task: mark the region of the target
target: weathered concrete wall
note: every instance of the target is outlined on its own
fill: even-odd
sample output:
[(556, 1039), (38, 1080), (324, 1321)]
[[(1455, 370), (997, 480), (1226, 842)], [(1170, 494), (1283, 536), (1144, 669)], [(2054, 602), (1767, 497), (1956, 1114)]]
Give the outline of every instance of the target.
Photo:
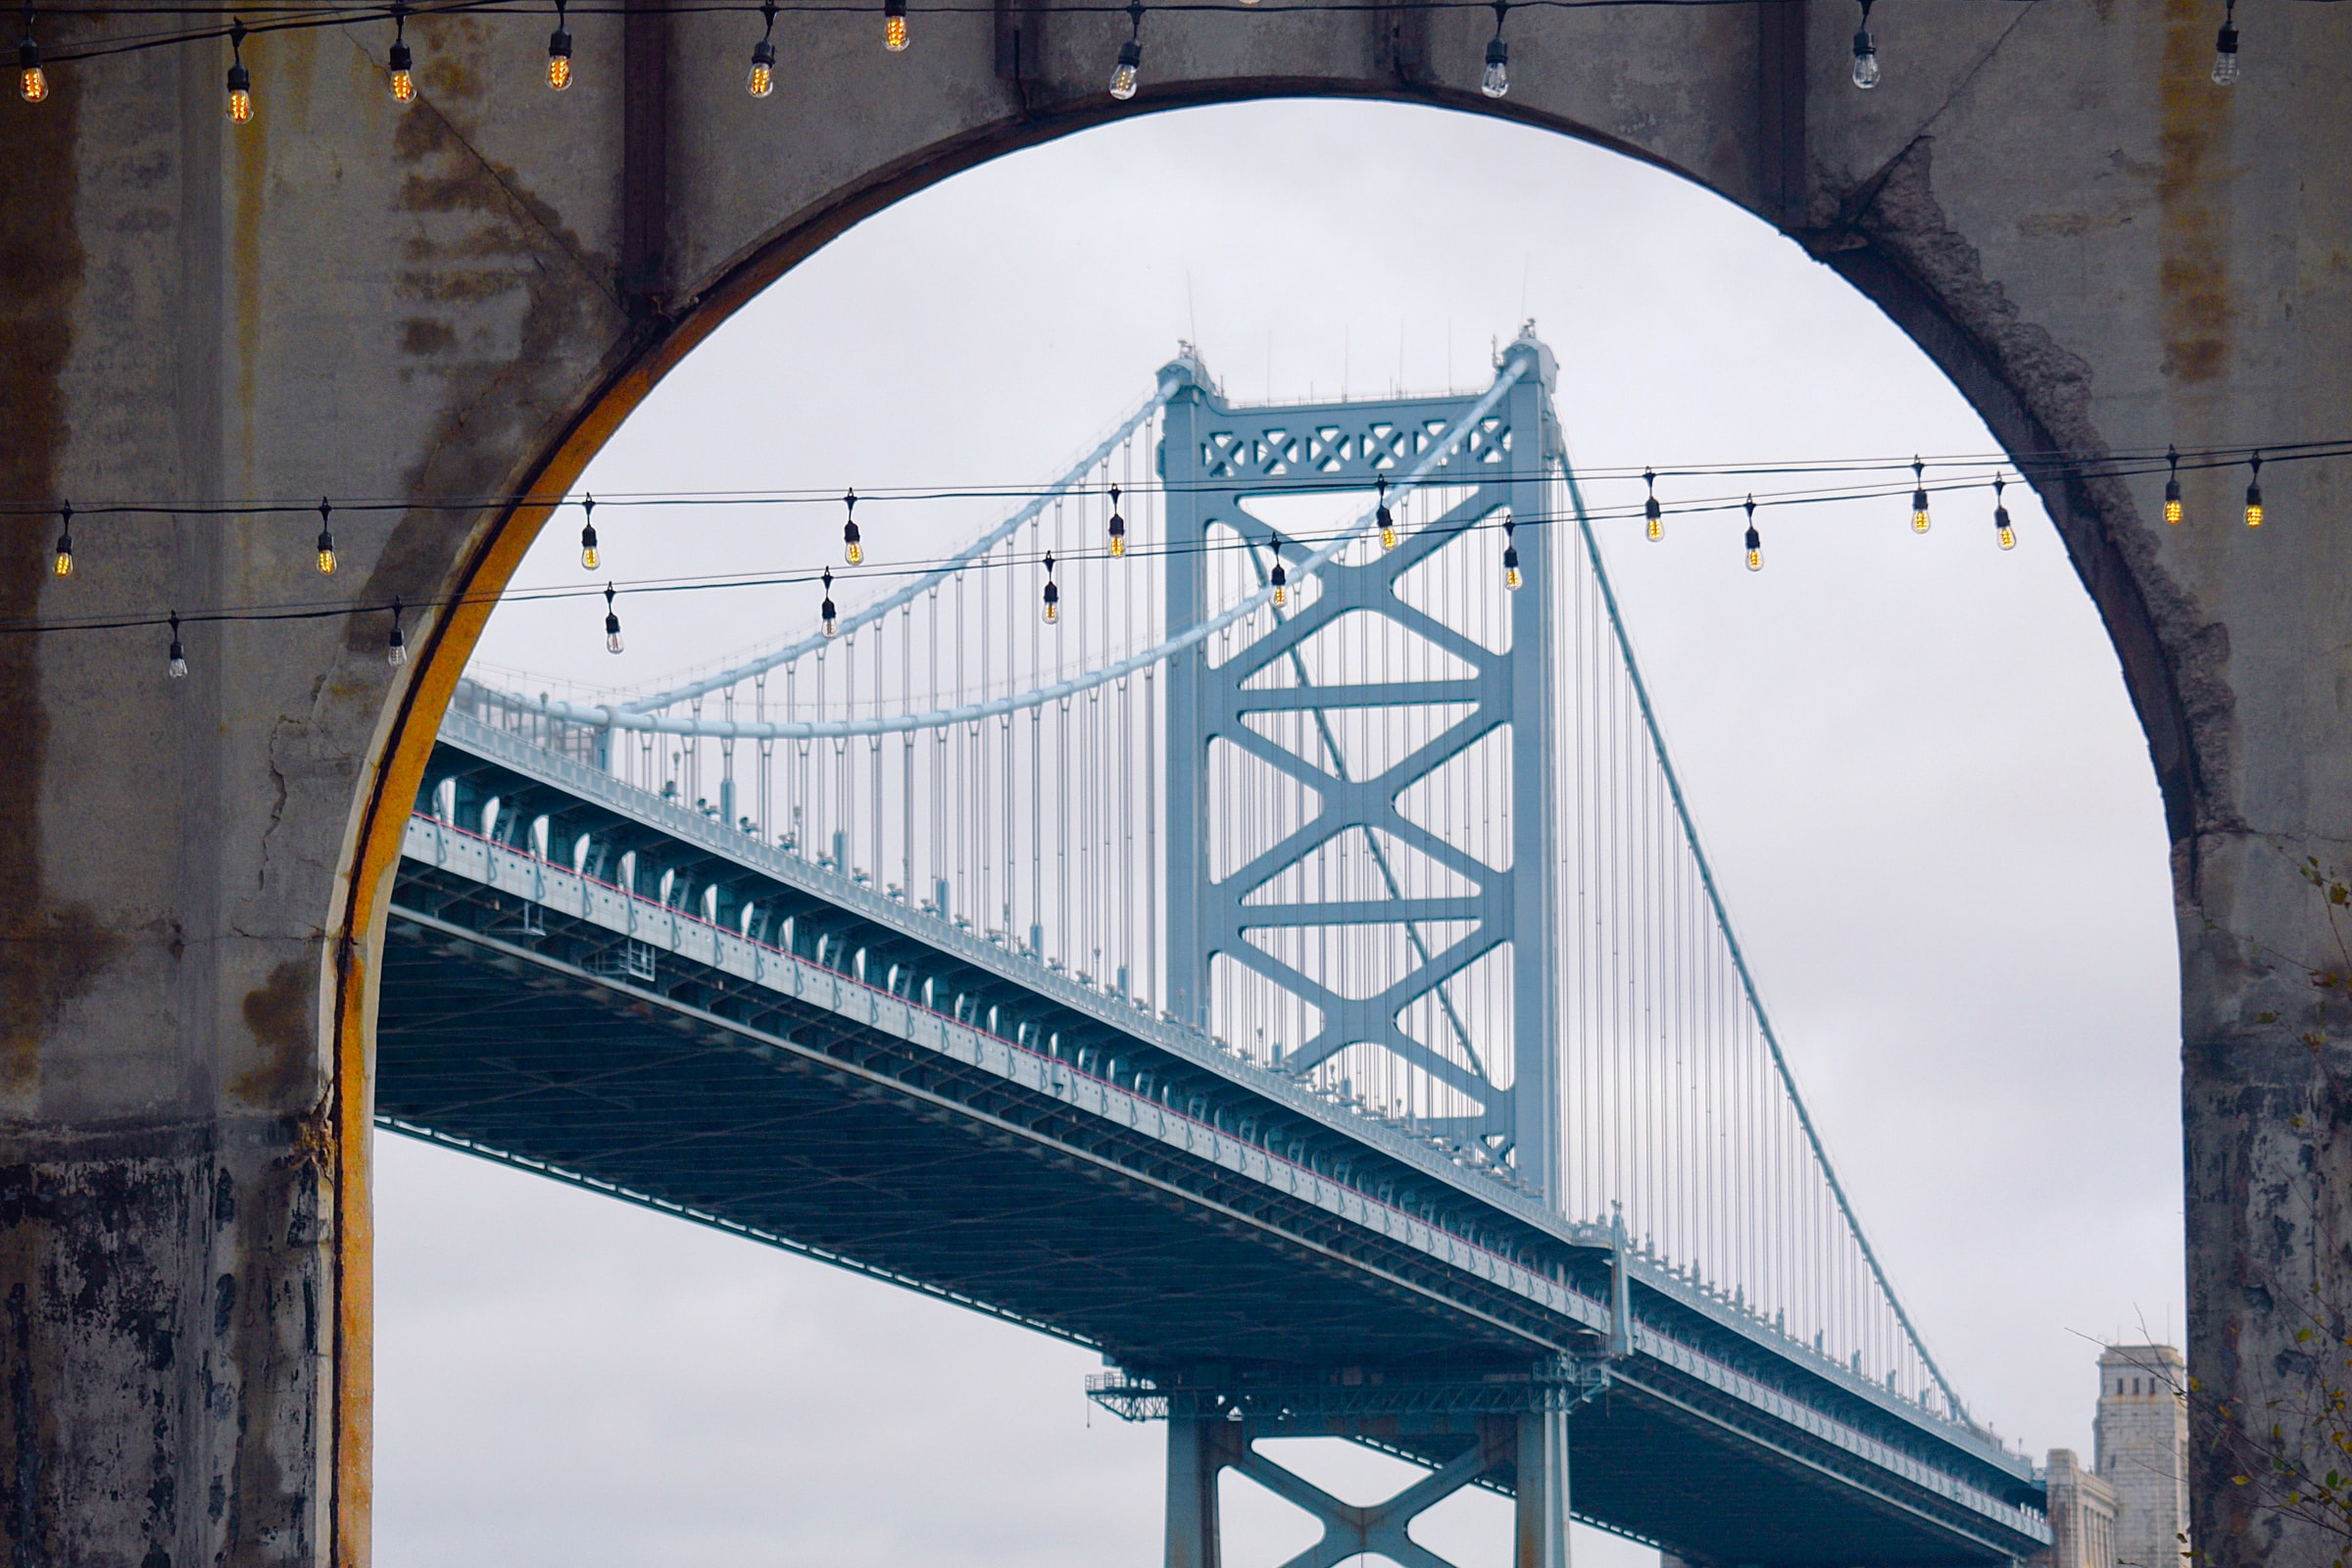
[[(730, 309), (861, 215), (994, 154), (1152, 107), (1291, 93), (1376, 95), (1470, 109), (1490, 17), (1478, 11), (1149, 16), (1144, 96), (1122, 107), (1102, 92), (1123, 17), (1027, 14), (1009, 0), (997, 16), (915, 12), (913, 49), (885, 56), (878, 17), (784, 16), (777, 96), (757, 104), (740, 87), (756, 21), (742, 14), (575, 18), (578, 85), (559, 99), (539, 84), (544, 23), (493, 15), (415, 24), (423, 97), (403, 112), (382, 91), (383, 24), (251, 39), (258, 122), (223, 121), (220, 44), (59, 67), (50, 103), (0, 106), (1, 501), (175, 499), (177, 516), (85, 516), (74, 579), (46, 577), (47, 521), (0, 529), (5, 621), (496, 590), (540, 519), (532, 509), (424, 504), (336, 517), (345, 569), (322, 581), (309, 563), (316, 517), (203, 514), (220, 498), (460, 498), (562, 487), (645, 387)], [(395, 834), (441, 704), (487, 607), (479, 601), (411, 626), (419, 657), (395, 683), (380, 659), (384, 617), (190, 626), (190, 679), (168, 682), (156, 628), (0, 636), (0, 1534), (22, 1562), (365, 1561), (368, 1411), (366, 1158), (368, 963)], [(1850, 6), (1798, 5), (1514, 14), (1511, 117), (1597, 139), (1690, 176), (1777, 220), (1896, 317), (1956, 378), (2017, 453), (2328, 435), (2352, 388), (2352, 18), (2336, 7), (2267, 7), (2247, 20), (2247, 81), (2226, 93), (2204, 80), (2216, 11), (2202, 0), (1904, 0), (1879, 12), (1886, 83), (1867, 96), (1846, 83)], [(2330, 955), (2331, 930), (2297, 862), (2349, 859), (2342, 468), (2271, 468), (2272, 524), (2254, 538), (2232, 522), (2234, 475), (2192, 476), (2190, 526), (2165, 530), (2149, 483), (2061, 475), (2042, 489), (2115, 638), (2168, 801), (2183, 930), (2193, 1365), (2208, 1392), (2242, 1388), (2291, 1346), (2278, 1293), (2352, 1277), (2331, 1220), (2352, 1160), (2352, 1104), (2301, 961)], [(2199, 1530), (2219, 1563), (2298, 1562), (2297, 1546), (2201, 1476)], [(999, 74), (1001, 33), (1020, 36), (1021, 77)]]

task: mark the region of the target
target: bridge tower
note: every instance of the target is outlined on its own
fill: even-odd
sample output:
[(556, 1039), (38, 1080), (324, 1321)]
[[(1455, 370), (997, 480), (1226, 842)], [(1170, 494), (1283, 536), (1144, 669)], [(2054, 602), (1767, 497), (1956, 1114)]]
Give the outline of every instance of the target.
[[(1166, 492), (1166, 624), (1197, 626), (1287, 574), (1288, 602), (1172, 659), (1168, 707), (1169, 989), (1173, 1013), (1246, 1050), (1260, 1040), (1270, 1063), (1349, 1092), (1335, 1062), (1413, 1081), (1407, 1115), (1426, 1130), (1484, 1147), (1555, 1206), (1560, 1202), (1556, 998), (1544, 956), (1554, 949), (1550, 868), (1558, 863), (1552, 790), (1552, 547), (1575, 549), (1573, 528), (1550, 528), (1555, 360), (1531, 331), (1504, 349), (1490, 389), (1448, 396), (1252, 406), (1226, 403), (1192, 358), (1174, 364), (1159, 462)], [(1306, 578), (1299, 565), (1348, 528), (1362, 529), (1347, 551)], [(1513, 548), (1519, 576), (1505, 588), (1503, 558)], [(1375, 519), (1383, 501), (1398, 524), (1391, 533)]]

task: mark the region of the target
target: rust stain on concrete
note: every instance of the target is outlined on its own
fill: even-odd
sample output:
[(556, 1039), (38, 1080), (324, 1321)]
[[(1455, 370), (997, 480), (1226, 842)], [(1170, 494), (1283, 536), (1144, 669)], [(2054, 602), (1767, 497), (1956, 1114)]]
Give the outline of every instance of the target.
[(2166, 0), (2163, 67), (2158, 79), (2160, 103), (2159, 166), (2156, 182), (2159, 217), (2159, 287), (2164, 374), (2178, 381), (2194, 385), (2217, 379), (2226, 371), (2233, 318), (2229, 266), (2228, 150), (2231, 90), (2214, 86), (2209, 77), (2214, 24), (2210, 9), (2196, 0)]
[[(54, 465), (67, 440), (69, 413), (60, 379), (74, 344), (74, 320), (85, 261), (75, 225), (79, 73), (58, 72), (51, 99), (38, 110), (17, 116), (9, 138), (12, 180), (0, 207), (0, 407), (8, 414), (8, 438), (0, 443), (0, 493), (19, 499), (56, 500), (64, 481)], [(41, 1040), (60, 1004), (82, 991), (115, 948), (87, 908), (49, 909), (42, 883), (40, 808), (48, 724), (40, 679), (40, 638), (0, 638), (0, 1096), (16, 1099), (37, 1092)], [(22, 524), (0, 531), (0, 616), (30, 620), (38, 614), (49, 542), (40, 526)]]
[(246, 994), (241, 1010), (256, 1047), (256, 1063), (230, 1081), (232, 1094), (259, 1108), (299, 1111), (310, 1103), (317, 1075), (316, 999), (311, 972), (299, 960), (289, 959), (276, 964), (265, 985)]

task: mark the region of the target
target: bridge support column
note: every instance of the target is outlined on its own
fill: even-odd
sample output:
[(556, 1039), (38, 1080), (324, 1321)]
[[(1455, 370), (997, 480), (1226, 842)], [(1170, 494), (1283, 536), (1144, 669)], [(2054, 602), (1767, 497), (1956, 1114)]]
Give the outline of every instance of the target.
[(1516, 1469), (1516, 1535), (1513, 1568), (1569, 1568), (1570, 1463), (1568, 1443), (1570, 1412), (1564, 1408), (1524, 1411), (1518, 1419)]
[(1226, 1449), (1240, 1446), (1223, 1441), (1227, 1423), (1178, 1416), (1169, 1420), (1165, 1532), (1165, 1568), (1218, 1568), (1220, 1560), (1220, 1524), (1217, 1495), (1218, 1473), (1232, 1458)]

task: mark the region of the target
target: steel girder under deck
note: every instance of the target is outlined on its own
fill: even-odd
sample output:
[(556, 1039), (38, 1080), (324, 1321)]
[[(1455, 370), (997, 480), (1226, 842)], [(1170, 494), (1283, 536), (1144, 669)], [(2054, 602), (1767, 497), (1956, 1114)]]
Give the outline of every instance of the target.
[[(666, 859), (673, 889), (730, 884), (730, 907), (791, 912), (790, 941), (761, 943), (529, 854), (423, 817), (413, 821), (388, 935), (379, 1027), (378, 1108), (388, 1124), (846, 1264), (1093, 1346), (1168, 1387), (1505, 1388), (1560, 1353), (1602, 1350), (1609, 1322), (1606, 1234), (1565, 1223), (1507, 1187), (1106, 998), (831, 875), (495, 733), (455, 726), (433, 768), (564, 829), (630, 836), (641, 859)], [(1703, 1559), (1773, 1564), (2000, 1563), (2047, 1539), (2030, 1470), (1983, 1441), (1886, 1395), (1638, 1259), (1628, 1259), (1634, 1352), (1611, 1363), (1611, 1389), (1571, 1422), (1578, 1513)], [(1397, 1440), (1398, 1449), (1446, 1464), (1453, 1450)]]

